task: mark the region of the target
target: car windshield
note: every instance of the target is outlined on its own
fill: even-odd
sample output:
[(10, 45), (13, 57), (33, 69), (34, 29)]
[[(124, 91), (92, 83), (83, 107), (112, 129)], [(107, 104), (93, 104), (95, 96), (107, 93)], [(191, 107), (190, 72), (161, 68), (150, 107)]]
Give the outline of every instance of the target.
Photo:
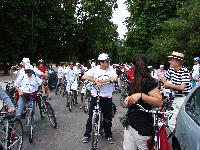
[(199, 89), (198, 87), (194, 93), (193, 93), (186, 104), (185, 108), (187, 113), (192, 117), (195, 122), (197, 122), (198, 125), (200, 125), (200, 86)]

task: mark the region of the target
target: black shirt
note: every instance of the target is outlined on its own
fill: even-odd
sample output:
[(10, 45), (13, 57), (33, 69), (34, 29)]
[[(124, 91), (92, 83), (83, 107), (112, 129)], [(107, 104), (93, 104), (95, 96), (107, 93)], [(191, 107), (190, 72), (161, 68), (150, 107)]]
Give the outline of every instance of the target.
[[(136, 130), (137, 130), (140, 135), (147, 136), (153, 136), (154, 131), (153, 126), (153, 118), (151, 113), (143, 112), (145, 111), (138, 110), (138, 106), (134, 105), (130, 105), (128, 109), (128, 113), (129, 125)], [(142, 93), (148, 94), (148, 92), (149, 92), (157, 87), (158, 85), (154, 79), (150, 77), (143, 81), (142, 88)], [(141, 99), (138, 103), (144, 107), (146, 109), (151, 110), (152, 108), (153, 107), (149, 104), (145, 102)]]

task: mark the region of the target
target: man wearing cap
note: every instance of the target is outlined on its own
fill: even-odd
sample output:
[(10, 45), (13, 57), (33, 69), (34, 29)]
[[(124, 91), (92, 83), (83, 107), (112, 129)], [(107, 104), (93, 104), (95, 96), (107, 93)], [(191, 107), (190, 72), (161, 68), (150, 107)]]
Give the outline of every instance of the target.
[(199, 61), (200, 63), (200, 58), (199, 57), (195, 57), (194, 60), (194, 65), (192, 71), (192, 85), (195, 86), (197, 82), (200, 82), (200, 66)]
[(23, 112), (25, 105), (26, 100), (25, 99), (25, 95), (28, 95), (29, 97), (29, 101), (35, 100), (34, 99), (34, 94), (38, 89), (38, 87), (42, 84), (42, 80), (37, 76), (33, 74), (33, 72), (34, 70), (32, 65), (26, 65), (24, 69), (25, 73), (22, 77), (22, 75), (17, 78), (14, 84), (15, 87), (18, 92), (20, 97), (19, 96), (18, 106), (16, 112), (16, 117), (20, 117)]
[(99, 55), (98, 59), (99, 65), (96, 66), (90, 69), (83, 75), (82, 79), (87, 80), (96, 84), (92, 88), (91, 93), (92, 97), (91, 98), (91, 102), (89, 110), (89, 117), (87, 121), (86, 128), (86, 130), (84, 134), (84, 138), (82, 140), (83, 143), (88, 143), (91, 135), (90, 134), (92, 130), (92, 118), (94, 106), (96, 105), (97, 96), (97, 92), (95, 86), (100, 88), (100, 95), (99, 93), (100, 99), (100, 105), (103, 115), (104, 120), (103, 121), (103, 126), (105, 134), (105, 136), (107, 139), (109, 144), (113, 144), (114, 142), (112, 135), (111, 126), (112, 128), (112, 100), (113, 84), (111, 84), (112, 81), (116, 81), (117, 79), (117, 75), (115, 70), (110, 66), (110, 62), (111, 60), (107, 54), (103, 53)]
[(179, 52), (173, 52), (171, 56), (167, 56), (170, 58), (169, 63), (170, 63), (170, 67), (167, 71), (164, 76), (165, 77), (160, 79), (163, 83), (165, 88), (172, 89), (175, 95), (174, 95), (175, 97), (172, 106), (174, 109), (174, 113), (170, 120), (169, 119), (169, 124), (171, 131), (173, 131), (175, 127), (176, 122), (176, 118), (178, 114), (179, 110), (182, 105), (187, 94), (190, 92), (191, 88), (190, 80), (190, 76), (189, 72), (186, 67), (183, 67), (183, 64), (184, 54), (183, 54)]

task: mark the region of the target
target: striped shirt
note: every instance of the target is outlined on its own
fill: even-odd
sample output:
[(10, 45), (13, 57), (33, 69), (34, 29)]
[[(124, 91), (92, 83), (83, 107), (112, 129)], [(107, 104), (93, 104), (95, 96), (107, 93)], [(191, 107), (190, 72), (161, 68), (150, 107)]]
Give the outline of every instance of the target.
[(170, 67), (167, 71), (164, 76), (166, 80), (172, 83), (172, 84), (179, 85), (182, 83), (185, 83), (186, 85), (185, 89), (182, 91), (173, 90), (175, 94), (175, 95), (179, 95), (186, 94), (187, 95), (190, 91), (192, 87), (191, 84), (190, 80), (191, 82), (191, 80), (189, 72), (187, 69), (188, 68), (183, 67), (177, 71), (174, 68)]

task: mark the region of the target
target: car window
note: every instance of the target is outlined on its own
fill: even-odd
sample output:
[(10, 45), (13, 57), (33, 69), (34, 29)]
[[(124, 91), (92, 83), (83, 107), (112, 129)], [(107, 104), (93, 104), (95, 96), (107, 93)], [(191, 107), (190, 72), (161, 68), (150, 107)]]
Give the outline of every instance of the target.
[(190, 97), (186, 104), (185, 109), (186, 111), (199, 126), (200, 126), (200, 87), (195, 90), (195, 91)]

